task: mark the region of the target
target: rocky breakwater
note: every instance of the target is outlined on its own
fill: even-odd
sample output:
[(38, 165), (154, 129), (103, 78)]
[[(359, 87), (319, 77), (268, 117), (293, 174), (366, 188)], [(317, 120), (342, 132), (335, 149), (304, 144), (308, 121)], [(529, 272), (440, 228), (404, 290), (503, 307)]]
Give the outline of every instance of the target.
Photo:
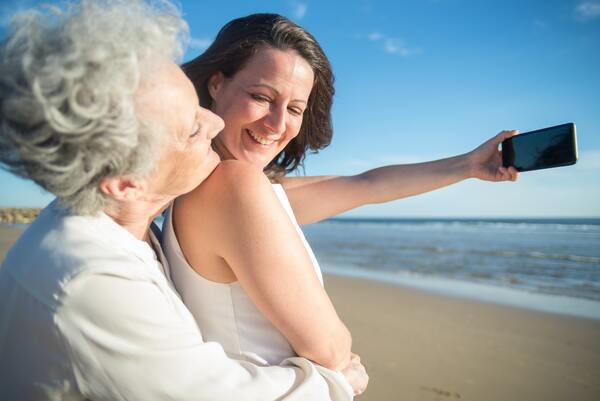
[(0, 208), (0, 223), (15, 224), (28, 224), (32, 222), (37, 216), (41, 210), (40, 208)]

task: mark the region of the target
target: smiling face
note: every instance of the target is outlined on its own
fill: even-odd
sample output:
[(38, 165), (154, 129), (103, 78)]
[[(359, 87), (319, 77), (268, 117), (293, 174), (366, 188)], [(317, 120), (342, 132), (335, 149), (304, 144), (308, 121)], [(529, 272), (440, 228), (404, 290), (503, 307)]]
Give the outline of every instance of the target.
[(199, 106), (198, 98), (192, 84), (179, 67), (172, 63), (165, 63), (141, 84), (136, 97), (136, 106), (139, 116), (148, 124), (155, 124), (162, 128), (165, 137), (162, 141), (161, 152), (155, 169), (147, 178), (148, 185), (146, 193), (147, 200), (170, 199), (192, 190), (204, 180), (214, 169), (220, 161), (218, 156), (211, 147), (211, 141), (223, 128), (223, 120), (210, 111)]
[(252, 57), (245, 66), (231, 78), (226, 78), (220, 73), (215, 74), (209, 81), (208, 88), (212, 98), (212, 110), (225, 121), (225, 128), (214, 141), (214, 146), (222, 159), (237, 159), (251, 163), (263, 168), (271, 162), (299, 132), (302, 123), (302, 119), (314, 81), (314, 73), (308, 62), (292, 50), (283, 51), (270, 48), (265, 48)]

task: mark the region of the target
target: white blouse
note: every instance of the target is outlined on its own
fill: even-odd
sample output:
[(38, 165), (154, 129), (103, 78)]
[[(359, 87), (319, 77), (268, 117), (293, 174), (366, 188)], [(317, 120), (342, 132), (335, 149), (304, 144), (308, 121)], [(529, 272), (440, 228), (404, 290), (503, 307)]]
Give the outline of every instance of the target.
[(0, 269), (0, 400), (143, 400), (150, 401), (175, 400), (179, 401), (222, 400), (352, 400), (352, 390), (342, 374), (328, 370), (299, 357), (289, 359), (280, 367), (259, 367), (248, 362), (229, 359), (219, 344), (204, 341), (195, 320), (181, 301), (163, 273), (168, 267), (157, 242), (152, 238), (154, 248), (139, 240), (104, 214), (93, 216), (72, 216), (53, 201), (22, 235), (7, 255)]

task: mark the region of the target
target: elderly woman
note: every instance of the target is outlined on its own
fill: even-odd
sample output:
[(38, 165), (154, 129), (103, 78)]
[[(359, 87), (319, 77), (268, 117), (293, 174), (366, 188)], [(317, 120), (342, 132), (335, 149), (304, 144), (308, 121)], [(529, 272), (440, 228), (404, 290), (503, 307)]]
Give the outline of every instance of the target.
[[(315, 365), (300, 357), (287, 360), (287, 367), (259, 367), (248, 362), (230, 360), (218, 343), (204, 343), (200, 330), (163, 273), (168, 270), (154, 234), (149, 230), (152, 221), (174, 198), (195, 188), (215, 169), (219, 160), (210, 142), (223, 127), (222, 119), (200, 106), (193, 86), (173, 60), (182, 50), (179, 41), (187, 28), (176, 9), (163, 0), (158, 8), (139, 1), (84, 1), (65, 10), (28, 11), (15, 18), (0, 49), (0, 160), (4, 167), (39, 184), (57, 197), (19, 239), (0, 268), (0, 400), (159, 400), (328, 399), (350, 399), (352, 391), (344, 375)], [(343, 372), (351, 381), (364, 376), (364, 368), (356, 360)]]

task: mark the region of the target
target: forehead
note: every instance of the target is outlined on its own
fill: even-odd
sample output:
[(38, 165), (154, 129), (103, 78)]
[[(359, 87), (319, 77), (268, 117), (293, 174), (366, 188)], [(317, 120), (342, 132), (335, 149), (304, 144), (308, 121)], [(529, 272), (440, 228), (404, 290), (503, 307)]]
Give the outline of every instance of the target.
[[(158, 119), (165, 120), (169, 120), (168, 123), (172, 123), (179, 118), (189, 118), (189, 115), (195, 113), (198, 101), (193, 85), (178, 66), (171, 62), (165, 62), (157, 66), (142, 79), (135, 96), (136, 102), (136, 108), (139, 115), (154, 121)], [(166, 124), (167, 121), (160, 121)]]
[(159, 104), (163, 104), (165, 98), (171, 101), (180, 101), (182, 96), (186, 102), (189, 97), (196, 97), (194, 88), (192, 84), (179, 66), (171, 62), (162, 62), (149, 71), (142, 79), (138, 89), (137, 96), (146, 98), (146, 101), (154, 100)]
[(279, 90), (287, 89), (302, 93), (307, 91), (306, 98), (310, 93), (314, 80), (314, 73), (309, 63), (294, 50), (281, 50), (269, 48), (265, 48), (249, 59), (245, 66), (233, 78), (243, 85), (269, 84)]

